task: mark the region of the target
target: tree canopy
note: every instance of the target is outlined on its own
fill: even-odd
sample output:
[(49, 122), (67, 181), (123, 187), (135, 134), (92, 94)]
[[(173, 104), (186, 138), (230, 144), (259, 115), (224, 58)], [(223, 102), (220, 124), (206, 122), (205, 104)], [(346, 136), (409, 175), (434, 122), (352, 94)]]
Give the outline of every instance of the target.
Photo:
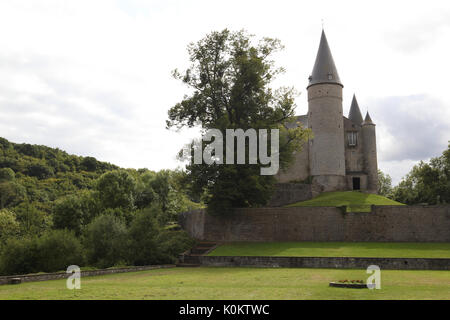
[[(285, 170), (292, 161), (294, 152), (299, 151), (309, 132), (300, 127), (288, 129), (285, 124), (294, 121), (295, 104), (294, 100), (296, 93), (294, 89), (285, 87), (275, 89), (271, 87), (273, 79), (285, 70), (276, 67), (272, 56), (283, 48), (279, 40), (268, 38), (255, 41), (254, 37), (243, 31), (233, 32), (226, 30), (218, 32), (212, 32), (199, 41), (188, 46), (188, 52), (191, 65), (184, 73), (177, 70), (173, 72), (174, 77), (188, 86), (192, 92), (168, 111), (167, 128), (175, 128), (201, 126), (203, 134), (208, 129), (219, 129), (225, 137), (225, 129), (280, 129), (280, 145), (279, 156), (281, 169)], [(213, 213), (224, 213), (235, 207), (262, 206), (269, 200), (275, 180), (273, 176), (261, 176), (260, 171), (261, 163), (254, 165), (221, 165), (213, 164), (189, 164), (186, 168), (191, 191), (197, 196), (201, 196), (208, 205), (208, 210)]]
[(446, 203), (450, 203), (450, 142), (448, 148), (443, 152), (441, 156), (433, 158), (428, 163), (421, 161), (418, 165), (414, 166), (407, 176), (393, 189), (393, 199), (406, 204), (430, 204), (430, 205)]

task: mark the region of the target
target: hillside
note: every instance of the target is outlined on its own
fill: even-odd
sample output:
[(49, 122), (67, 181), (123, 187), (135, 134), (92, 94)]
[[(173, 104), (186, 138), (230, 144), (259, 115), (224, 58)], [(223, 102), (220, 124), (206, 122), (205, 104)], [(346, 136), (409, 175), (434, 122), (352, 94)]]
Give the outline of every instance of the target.
[(46, 272), (64, 270), (68, 265), (91, 266), (103, 268), (118, 265), (173, 264), (178, 254), (190, 247), (192, 240), (176, 225), (178, 213), (202, 206), (190, 200), (183, 183), (184, 172), (177, 170), (163, 170), (156, 172), (145, 169), (123, 169), (108, 163), (98, 161), (94, 158), (71, 155), (61, 150), (37, 145), (17, 144), (0, 137), (0, 275)]
[(310, 200), (299, 202), (292, 204), (286, 206), (289, 207), (314, 206), (336, 206), (334, 207), (347, 206), (347, 212), (357, 211), (364, 212), (370, 212), (370, 205), (404, 205), (398, 202), (376, 194), (371, 194), (355, 191), (345, 191), (343, 192), (326, 192)]
[(0, 209), (13, 207), (25, 202), (36, 203), (37, 207), (46, 212), (50, 211), (48, 203), (66, 195), (73, 194), (84, 189), (92, 189), (94, 180), (102, 174), (120, 168), (109, 163), (98, 161), (94, 158), (71, 155), (61, 150), (40, 145), (18, 144), (10, 142), (4, 138), (0, 138), (0, 169), (3, 173), (3, 179), (0, 175), (0, 180), (8, 180), (8, 184), (3, 183), (2, 194), (0, 201)]

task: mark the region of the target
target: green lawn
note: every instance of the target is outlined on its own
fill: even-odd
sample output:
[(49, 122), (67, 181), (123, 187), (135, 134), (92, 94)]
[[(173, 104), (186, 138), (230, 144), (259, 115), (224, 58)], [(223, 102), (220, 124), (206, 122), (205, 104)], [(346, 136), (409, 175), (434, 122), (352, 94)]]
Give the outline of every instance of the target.
[(208, 254), (212, 256), (294, 256), (349, 257), (386, 257), (409, 258), (450, 258), (450, 243), (397, 243), (363, 242), (236, 242), (223, 244)]
[(337, 207), (342, 206), (347, 206), (347, 212), (370, 212), (370, 205), (405, 205), (395, 201), (379, 195), (365, 193), (354, 191), (345, 191), (343, 192), (329, 192), (323, 193), (316, 197), (310, 200), (299, 202), (292, 204), (286, 206), (289, 207), (314, 206), (333, 206)]
[(367, 280), (368, 274), (363, 270), (317, 269), (259, 268), (202, 268), (178, 268), (108, 275), (82, 278), (80, 290), (72, 291), (65, 288), (65, 280), (25, 283), (17, 285), (0, 285), (0, 299), (162, 299), (166, 300), (173, 299), (446, 299), (450, 299), (450, 271), (381, 271), (381, 290), (331, 288), (328, 285), (330, 281), (349, 279)]

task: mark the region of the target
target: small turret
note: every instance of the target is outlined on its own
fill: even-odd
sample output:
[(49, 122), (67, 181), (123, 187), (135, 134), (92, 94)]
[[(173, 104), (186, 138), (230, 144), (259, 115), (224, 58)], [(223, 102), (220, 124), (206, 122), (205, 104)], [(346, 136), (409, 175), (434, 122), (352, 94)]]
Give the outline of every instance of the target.
[(368, 124), (370, 124), (375, 126), (375, 124), (373, 123), (368, 111), (367, 110), (366, 116), (364, 120), (364, 121), (363, 125)]
[(363, 123), (363, 119), (360, 110), (355, 94), (354, 93), (350, 109), (348, 118), (354, 123), (360, 125)]
[(367, 186), (367, 191), (373, 193), (377, 193), (378, 189), (378, 174), (377, 161), (376, 140), (376, 136), (375, 125), (372, 120), (368, 112), (367, 113), (364, 121), (362, 124), (363, 148), (364, 160), (364, 170), (367, 174), (368, 179)]

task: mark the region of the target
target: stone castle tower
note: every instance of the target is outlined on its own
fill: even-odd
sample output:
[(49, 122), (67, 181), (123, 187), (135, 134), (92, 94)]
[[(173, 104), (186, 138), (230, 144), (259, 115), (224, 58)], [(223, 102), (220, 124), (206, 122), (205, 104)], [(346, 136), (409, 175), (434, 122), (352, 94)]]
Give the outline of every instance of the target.
[(345, 173), (344, 127), (343, 119), (342, 94), (343, 86), (338, 75), (324, 31), (322, 31), (321, 39), (317, 55), (312, 74), (309, 78), (309, 84), (307, 88), (308, 94), (308, 127), (313, 131), (313, 139), (309, 142), (310, 154), (310, 174), (313, 179), (312, 182), (321, 186), (324, 191), (340, 190), (346, 188)]
[[(313, 136), (296, 156), (296, 162), (285, 172), (279, 172), (277, 179), (281, 183), (310, 181), (313, 190), (320, 192), (344, 190), (359, 190), (376, 194), (378, 188), (376, 140), (375, 126), (368, 113), (363, 121), (359, 105), (354, 95), (348, 117), (343, 116), (343, 85), (341, 81), (324, 31), (322, 31), (319, 47), (311, 76), (307, 87), (308, 97), (308, 115), (297, 116), (297, 122), (312, 130)], [(295, 126), (299, 124), (290, 124), (287, 126)]]

